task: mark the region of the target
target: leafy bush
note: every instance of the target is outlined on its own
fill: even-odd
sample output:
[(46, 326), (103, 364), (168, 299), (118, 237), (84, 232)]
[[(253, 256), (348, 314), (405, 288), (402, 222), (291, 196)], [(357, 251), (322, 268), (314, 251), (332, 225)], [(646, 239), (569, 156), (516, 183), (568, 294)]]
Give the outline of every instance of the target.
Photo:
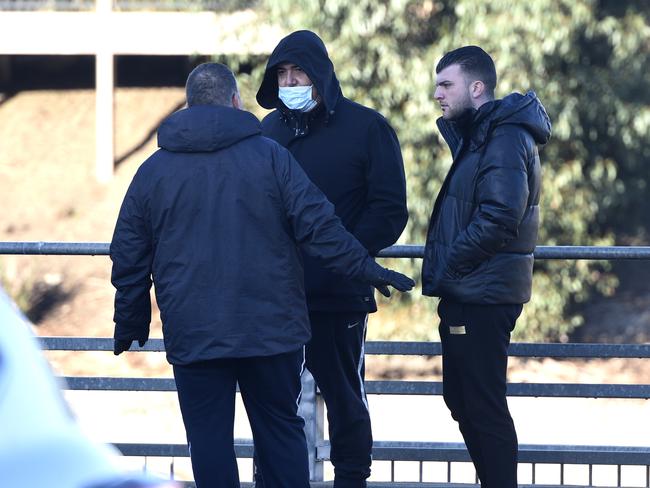
[[(493, 56), (499, 76), (497, 97), (515, 91), (535, 90), (546, 107), (555, 127), (552, 140), (542, 151), (543, 172), (542, 221), (539, 245), (610, 245), (643, 232), (647, 218), (644, 211), (649, 171), (650, 135), (650, 28), (644, 2), (603, 0), (539, 0), (532, 2), (465, 0), (268, 0), (265, 4), (270, 20), (283, 23), (287, 31), (307, 28), (316, 31), (326, 42), (346, 97), (381, 111), (391, 122), (400, 138), (406, 165), (411, 220), (400, 242), (423, 244), (430, 211), (452, 158), (434, 124), (440, 112), (434, 99), (436, 63), (445, 52), (462, 45), (478, 44)], [(527, 306), (515, 332), (519, 340), (562, 340), (583, 321), (572, 305), (586, 300), (593, 293), (611, 294), (617, 284), (606, 263), (579, 261), (540, 261), (536, 263), (533, 301)], [(421, 262), (401, 260), (396, 265), (406, 272), (418, 275)], [(259, 84), (260, 67), (252, 74)], [(416, 292), (410, 300), (419, 300)]]

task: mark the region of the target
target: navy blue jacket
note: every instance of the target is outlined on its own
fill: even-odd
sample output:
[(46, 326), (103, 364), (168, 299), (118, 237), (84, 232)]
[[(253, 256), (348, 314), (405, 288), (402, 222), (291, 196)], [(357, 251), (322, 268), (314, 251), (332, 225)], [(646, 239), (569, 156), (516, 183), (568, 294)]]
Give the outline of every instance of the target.
[(309, 340), (310, 334), (299, 245), (305, 252), (320, 258), (323, 264), (353, 279), (371, 259), (365, 249), (344, 229), (327, 199), (310, 181), (288, 151), (273, 141), (262, 136), (258, 120), (250, 113), (225, 107), (197, 106), (174, 113), (162, 123), (158, 133), (159, 150), (142, 164), (135, 175), (122, 204), (110, 248), (113, 263), (112, 281), (117, 290), (115, 301), (115, 339), (133, 340), (148, 335), (151, 312), (149, 293), (153, 277), (157, 302), (160, 309), (167, 357), (171, 364), (184, 364), (216, 358), (266, 356), (296, 350)]
[[(395, 243), (408, 221), (405, 177), (400, 147), (396, 134), (384, 117), (375, 111), (355, 103), (342, 96), (341, 90), (325, 46), (318, 36), (309, 31), (297, 31), (282, 39), (269, 58), (263, 80), (257, 95), (258, 103), (263, 107), (275, 110), (262, 121), (263, 133), (288, 148), (317, 187), (327, 196), (344, 225), (372, 254)], [(308, 306), (311, 311), (376, 311), (372, 287), (334, 274), (305, 254), (305, 278)], [(277, 66), (285, 61), (299, 65), (310, 78), (321, 98), (319, 105), (310, 112), (304, 113), (287, 109), (278, 98)]]
[(461, 124), (438, 119), (438, 126), (451, 150), (454, 160), (435, 203), (428, 230), (422, 271), (423, 293), (463, 303), (484, 304), (521, 304), (530, 300), (533, 265), (539, 222), (539, 205), (541, 174), (537, 144), (545, 144), (550, 137), (551, 125), (545, 110), (533, 92), (524, 95), (512, 94), (503, 99), (486, 103), (477, 110), (469, 111)]

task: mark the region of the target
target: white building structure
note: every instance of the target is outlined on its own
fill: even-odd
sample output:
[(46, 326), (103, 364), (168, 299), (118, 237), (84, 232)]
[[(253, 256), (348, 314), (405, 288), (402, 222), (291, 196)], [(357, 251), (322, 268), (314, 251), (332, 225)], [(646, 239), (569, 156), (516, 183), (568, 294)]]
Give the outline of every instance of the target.
[[(86, 11), (18, 10), (0, 10), (0, 60), (6, 55), (91, 55), (96, 57), (96, 176), (99, 181), (106, 182), (112, 178), (114, 163), (114, 115), (115, 55), (173, 55), (262, 54), (269, 53), (283, 35), (281, 29), (267, 24), (256, 10), (250, 8), (231, 12), (193, 11), (114, 11), (112, 0), (95, 0), (95, 9)], [(0, 72), (4, 71), (0, 61)]]

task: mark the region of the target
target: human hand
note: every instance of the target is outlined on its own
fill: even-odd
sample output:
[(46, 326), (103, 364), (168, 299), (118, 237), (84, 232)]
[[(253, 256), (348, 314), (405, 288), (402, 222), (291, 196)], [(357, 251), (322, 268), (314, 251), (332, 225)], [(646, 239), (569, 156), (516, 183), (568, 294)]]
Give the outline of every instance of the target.
[[(126, 340), (114, 339), (114, 346), (113, 351), (116, 356), (120, 354), (125, 351), (129, 350), (134, 340)], [(139, 339), (138, 343), (140, 347), (144, 347), (148, 339)]]
[(389, 285), (401, 292), (409, 291), (414, 287), (415, 283), (411, 278), (398, 272), (382, 267), (372, 260), (362, 275), (362, 279), (375, 287), (386, 297), (390, 297), (391, 293), (388, 287)]

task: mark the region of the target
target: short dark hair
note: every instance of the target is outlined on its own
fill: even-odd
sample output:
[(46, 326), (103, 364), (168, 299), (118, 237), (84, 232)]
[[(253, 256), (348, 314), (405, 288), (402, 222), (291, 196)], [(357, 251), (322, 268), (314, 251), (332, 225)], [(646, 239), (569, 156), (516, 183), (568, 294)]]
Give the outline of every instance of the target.
[(493, 60), (488, 53), (478, 46), (471, 45), (459, 48), (446, 53), (437, 64), (436, 69), (437, 73), (450, 66), (456, 64), (460, 66), (462, 71), (475, 79), (483, 82), (487, 88), (488, 94), (493, 97), (497, 82), (497, 76), (495, 66)]
[(197, 66), (189, 75), (186, 82), (186, 96), (188, 106), (203, 105), (219, 105), (232, 106), (232, 96), (238, 93), (237, 83), (233, 72), (225, 65), (218, 63), (204, 63)]

